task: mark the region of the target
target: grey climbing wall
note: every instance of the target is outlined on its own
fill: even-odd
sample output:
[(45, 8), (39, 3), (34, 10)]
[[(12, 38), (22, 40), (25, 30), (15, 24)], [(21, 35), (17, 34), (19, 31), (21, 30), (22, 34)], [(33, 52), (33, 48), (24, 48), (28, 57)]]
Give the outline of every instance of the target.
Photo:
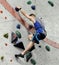
[[(19, 31), (21, 33), (22, 37), (21, 39), (18, 39), (18, 41), (23, 41), (25, 47), (27, 46), (29, 42), (28, 39), (28, 35), (27, 31), (24, 26), (20, 23), (19, 22), (16, 18), (15, 18), (5, 9), (3, 5), (0, 4), (0, 65), (21, 65), (21, 63), (16, 61), (15, 57), (14, 56), (14, 55), (19, 53), (22, 51), (19, 49), (15, 48), (11, 42), (11, 32)], [(42, 17), (43, 22), (44, 21), (48, 35), (47, 33), (47, 37), (54, 41), (59, 42), (59, 34), (58, 36), (59, 32), (59, 28), (58, 30), (59, 26), (59, 21), (58, 23), (59, 19), (59, 0), (50, 0), (53, 2), (54, 6), (52, 7), (48, 2), (48, 0), (12, 0), (14, 1), (10, 0), (6, 0), (14, 9), (16, 6), (20, 6), (29, 14), (33, 13), (40, 18)], [(32, 52), (33, 56), (32, 58), (36, 61), (36, 65), (58, 65), (59, 63), (59, 49), (57, 49), (49, 45), (42, 41), (40, 41), (40, 46), (36, 44), (35, 43), (35, 48), (37, 48), (33, 51)], [(27, 22), (30, 24), (32, 24), (31, 21), (30, 21), (21, 14), (21, 15), (26, 21)], [(24, 59), (24, 64), (22, 65), (33, 65), (29, 62), (31, 61), (28, 62), (25, 62), (25, 61)], [(20, 28), (21, 29), (17, 29), (17, 24), (21, 25)], [(7, 33), (9, 34), (5, 37), (4, 38), (4, 34), (8, 34)], [(36, 5), (36, 11), (35, 9), (34, 5), (35, 7)], [(1, 59), (3, 56), (3, 60)], [(41, 45), (41, 49), (40, 47)]]
[[(40, 1), (36, 0), (36, 4), (37, 6), (36, 7), (37, 10), (36, 10), (37, 16), (43, 17), (43, 20), (45, 22), (45, 25), (46, 25), (46, 30), (47, 30), (47, 37), (50, 38), (51, 40), (54, 40), (54, 41), (59, 42), (59, 36), (58, 33), (59, 33), (59, 29), (58, 28), (59, 28), (59, 22), (58, 21), (59, 21), (59, 12), (58, 11), (59, 11), (58, 3), (59, 1), (58, 0), (45, 0), (45, 1), (44, 0), (39, 0)], [(43, 54), (40, 55), (43, 55), (43, 56), (40, 56), (41, 58), (44, 58), (43, 61), (42, 60), (41, 61), (39, 61), (42, 65), (44, 64), (44, 65), (56, 65), (57, 64), (58, 65), (59, 63), (58, 61), (59, 59), (58, 55), (59, 55), (59, 53), (58, 52), (59, 50), (48, 45), (50, 47), (50, 52), (48, 52), (44, 49), (45, 52), (43, 52)], [(50, 1), (53, 2), (54, 5), (53, 7), (47, 2)], [(47, 44), (43, 42), (41, 44), (44, 44), (46, 46)], [(40, 53), (41, 53), (41, 50)], [(44, 55), (44, 54), (46, 54)], [(45, 56), (43, 57), (43, 56)], [(44, 60), (44, 59), (46, 59)], [(44, 61), (44, 63), (43, 62)], [(44, 47), (43, 47), (44, 48)], [(42, 49), (43, 50), (43, 49)], [(42, 62), (42, 63), (41, 63)]]

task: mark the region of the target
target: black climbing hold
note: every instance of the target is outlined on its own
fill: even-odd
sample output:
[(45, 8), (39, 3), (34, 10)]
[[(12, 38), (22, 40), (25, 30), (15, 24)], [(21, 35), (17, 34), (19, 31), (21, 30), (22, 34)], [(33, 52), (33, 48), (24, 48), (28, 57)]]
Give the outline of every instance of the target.
[(8, 38), (8, 33), (7, 33), (3, 35), (5, 38)]
[(33, 3), (30, 1), (28, 1), (27, 4), (30, 5)]
[(50, 51), (50, 47), (49, 46), (45, 46), (46, 50), (49, 51)]
[(21, 33), (18, 31), (15, 32), (18, 38), (21, 38)]
[(28, 62), (32, 56), (32, 53), (31, 52), (27, 52), (26, 55), (26, 62)]
[(16, 43), (18, 39), (18, 37), (14, 38), (11, 42), (12, 43)]
[(54, 5), (52, 1), (48, 1), (48, 2), (53, 8)]
[(38, 47), (41, 48), (41, 45)]
[(17, 24), (16, 28), (19, 29), (20, 29), (20, 24)]
[(36, 61), (33, 59), (31, 59), (30, 62), (34, 65), (36, 65)]
[(23, 42), (19, 42), (14, 45), (14, 46), (23, 50), (25, 50), (25, 48)]
[(34, 45), (29, 51), (31, 52), (32, 51), (36, 48), (35, 47)]
[(18, 39), (17, 35), (13, 32), (11, 34), (11, 43), (15, 43), (19, 40)]
[(31, 6), (32, 10), (35, 10), (37, 8), (35, 7), (37, 6), (33, 5)]

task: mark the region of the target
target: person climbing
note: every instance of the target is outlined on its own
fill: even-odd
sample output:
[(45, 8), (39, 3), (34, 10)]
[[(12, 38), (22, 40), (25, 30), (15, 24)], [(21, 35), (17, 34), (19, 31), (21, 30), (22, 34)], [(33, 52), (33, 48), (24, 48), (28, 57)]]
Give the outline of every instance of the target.
[(43, 23), (40, 19), (35, 16), (35, 14), (31, 14), (29, 15), (20, 7), (16, 7), (15, 9), (18, 13), (20, 11), (22, 14), (30, 20), (31, 20), (34, 25), (35, 30), (35, 34), (34, 32), (32, 39), (29, 43), (27, 47), (26, 47), (24, 51), (23, 51), (19, 54), (15, 54), (15, 57), (19, 57), (24, 58), (24, 55), (33, 47), (34, 43), (40, 44), (39, 43), (39, 41), (45, 39), (47, 35), (47, 33), (45, 29), (45, 27)]

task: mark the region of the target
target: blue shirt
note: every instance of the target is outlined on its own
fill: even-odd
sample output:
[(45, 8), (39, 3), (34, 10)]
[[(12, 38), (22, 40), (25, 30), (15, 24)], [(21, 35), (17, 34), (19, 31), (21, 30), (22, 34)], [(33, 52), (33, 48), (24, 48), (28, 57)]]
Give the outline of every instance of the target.
[(43, 22), (38, 19), (36, 19), (34, 25), (36, 32), (37, 33), (43, 33), (43, 32), (45, 29), (45, 27), (43, 23), (41, 23)]

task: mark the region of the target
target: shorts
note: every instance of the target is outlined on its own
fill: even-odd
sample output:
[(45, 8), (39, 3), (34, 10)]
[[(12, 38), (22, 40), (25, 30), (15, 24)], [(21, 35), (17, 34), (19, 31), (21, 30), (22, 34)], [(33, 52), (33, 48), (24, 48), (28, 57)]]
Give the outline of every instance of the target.
[(46, 36), (45, 34), (41, 33), (36, 33), (33, 35), (32, 42), (39, 44), (39, 41), (44, 39)]

